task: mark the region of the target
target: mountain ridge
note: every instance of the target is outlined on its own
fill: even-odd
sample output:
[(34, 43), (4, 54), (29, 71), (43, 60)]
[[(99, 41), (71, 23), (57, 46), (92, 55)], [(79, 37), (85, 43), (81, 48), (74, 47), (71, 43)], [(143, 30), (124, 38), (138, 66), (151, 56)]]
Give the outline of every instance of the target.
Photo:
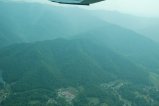
[[(104, 88), (99, 87), (103, 84), (111, 82), (116, 83), (116, 79), (119, 83), (124, 83), (125, 86), (128, 86), (125, 83), (129, 82), (131, 86), (131, 84), (135, 84), (135, 89), (140, 88), (144, 86), (150, 86), (152, 83), (149, 78), (149, 73), (140, 67), (137, 66), (125, 59), (124, 57), (120, 56), (109, 49), (95, 44), (87, 40), (80, 40), (82, 39), (74, 40), (57, 39), (52, 41), (43, 41), (35, 43), (16, 44), (0, 50), (0, 66), (3, 71), (2, 76), (4, 80), (10, 87), (11, 91), (6, 100), (2, 102), (5, 106), (9, 103), (20, 105), (19, 103), (27, 103), (23, 99), (15, 103), (13, 98), (20, 100), (16, 97), (20, 97), (27, 93), (26, 100), (30, 102), (29, 96), (31, 94), (27, 94), (35, 90), (38, 92), (44, 91), (44, 95), (50, 96), (45, 92), (48, 91), (52, 94), (53, 98), (55, 98), (57, 90), (63, 88), (72, 87), (82, 93), (79, 95), (83, 95), (83, 91), (89, 98), (89, 95), (96, 95), (95, 97), (99, 98), (103, 94), (104, 98), (107, 98), (105, 90), (99, 91)], [(91, 94), (94, 92), (90, 90), (93, 89), (98, 91), (96, 92), (104, 92), (101, 94)], [(84, 91), (78, 90), (81, 86)], [(14, 93), (20, 96), (15, 97)], [(116, 103), (120, 101), (116, 98)], [(32, 95), (33, 97), (38, 95)], [(40, 97), (41, 99), (40, 95), (36, 100)], [(116, 105), (114, 103), (109, 103)], [(58, 103), (60, 103), (57, 99)], [(85, 103), (85, 101), (83, 105), (87, 103)], [(118, 81), (120, 80), (123, 82)]]

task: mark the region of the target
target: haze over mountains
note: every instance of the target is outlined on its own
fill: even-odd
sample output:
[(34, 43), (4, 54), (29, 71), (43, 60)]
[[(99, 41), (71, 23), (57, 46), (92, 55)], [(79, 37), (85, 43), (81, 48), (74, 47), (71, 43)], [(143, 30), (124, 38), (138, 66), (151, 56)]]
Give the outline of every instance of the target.
[[(11, 30), (14, 30), (14, 34), (20, 38), (25, 41), (35, 41), (40, 40), (53, 39), (57, 37), (66, 37), (70, 36), (75, 35), (78, 33), (84, 32), (88, 30), (94, 29), (94, 27), (98, 27), (98, 26), (97, 22), (101, 23), (95, 18), (91, 18), (91, 16), (87, 14), (87, 10), (86, 12), (78, 8), (63, 8), (54, 6), (40, 4), (24, 3), (22, 1), (21, 5), (18, 3), (9, 2), (11, 3), (5, 3), (1, 4), (1, 26), (3, 26)], [(8, 21), (8, 23), (5, 22)], [(89, 26), (91, 25), (92, 27)]]
[(94, 14), (94, 15), (102, 19), (103, 20), (104, 20), (111, 23), (116, 24), (123, 27), (136, 31), (136, 32), (141, 34), (147, 37), (152, 39), (153, 40), (158, 42), (159, 40), (159, 32), (158, 28), (159, 22), (159, 18), (147, 17), (143, 17), (135, 16), (131, 15), (118, 12), (114, 11), (97, 11), (92, 13)]
[[(149, 30), (147, 35), (140, 29), (142, 25), (150, 27), (144, 20), (144, 24), (136, 25), (131, 21), (139, 19), (132, 16), (127, 16), (117, 13), (111, 13), (107, 12), (106, 17), (110, 16), (105, 20), (105, 15), (96, 11), (92, 11), (76, 8), (50, 6), (45, 4), (18, 2), (4, 2), (0, 1), (0, 47), (0, 105), (5, 106), (125, 106), (159, 106), (159, 92), (159, 44), (148, 37), (144, 37), (150, 35), (151, 30)], [(121, 17), (131, 17), (124, 21)], [(115, 18), (121, 21), (116, 22)], [(135, 26), (129, 27), (130, 24)], [(157, 32), (152, 31), (157, 35)]]

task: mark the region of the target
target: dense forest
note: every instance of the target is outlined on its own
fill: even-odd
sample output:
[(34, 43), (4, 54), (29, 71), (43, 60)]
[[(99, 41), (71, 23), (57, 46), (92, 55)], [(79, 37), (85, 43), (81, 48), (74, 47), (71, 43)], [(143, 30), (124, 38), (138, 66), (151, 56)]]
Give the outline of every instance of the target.
[(99, 12), (72, 7), (64, 7), (52, 6), (47, 4), (31, 3), (12, 1), (5, 2), (0, 0), (0, 79), (0, 106), (159, 106), (159, 44), (148, 37), (145, 37), (144, 33), (134, 32), (137, 30), (132, 30), (123, 25), (120, 26), (113, 23), (115, 21), (109, 20), (107, 22), (101, 18)]

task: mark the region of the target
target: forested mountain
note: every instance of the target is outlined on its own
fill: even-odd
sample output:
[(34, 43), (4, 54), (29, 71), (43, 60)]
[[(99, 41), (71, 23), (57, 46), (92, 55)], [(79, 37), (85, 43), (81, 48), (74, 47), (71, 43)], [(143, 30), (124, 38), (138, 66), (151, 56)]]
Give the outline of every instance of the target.
[(115, 21), (109, 21), (109, 23), (102, 19), (100, 15), (97, 16), (98, 12), (93, 13), (91, 11), (73, 7), (64, 7), (45, 4), (21, 2), (17, 1), (11, 2), (4, 2), (0, 1), (0, 79), (0, 106), (158, 106), (159, 104), (159, 53), (159, 44), (137, 32), (131, 30), (126, 26), (121, 26), (118, 23), (114, 24)]
[[(95, 12), (94, 14), (99, 14), (99, 17), (93, 15), (91, 11), (70, 7), (65, 7), (61, 8), (61, 7), (35, 3), (11, 2), (3, 3), (3, 1), (0, 5), (1, 17), (0, 24), (1, 22), (1, 36), (4, 37), (5, 35), (5, 40), (1, 39), (1, 43), (5, 42), (15, 42), (19, 41), (20, 42), (24, 41), (31, 42), (29, 41), (47, 40), (54, 39), (60, 37), (64, 37), (66, 38), (77, 35), (84, 36), (82, 35), (87, 35), (96, 37), (95, 40), (98, 39), (99, 42), (103, 41), (106, 45), (109, 44), (110, 48), (128, 57), (141, 65), (145, 68), (145, 64), (150, 66), (154, 71), (158, 71), (159, 62), (158, 57), (158, 44), (142, 36), (134, 32), (115, 25), (110, 24), (104, 21), (100, 18), (102, 13)], [(114, 23), (119, 25), (123, 24), (124, 27), (131, 27), (136, 28), (136, 26), (140, 27), (143, 24), (137, 23), (141, 25), (135, 25), (138, 21), (142, 23), (138, 17), (123, 15), (116, 13), (107, 12), (108, 15), (103, 14), (102, 16), (110, 22), (114, 22)], [(144, 25), (151, 25), (149, 24), (145, 24), (151, 21), (143, 21)], [(109, 21), (117, 19), (115, 17), (119, 18), (115, 21)], [(7, 41), (6, 40), (7, 37)]]
[[(58, 90), (63, 89), (70, 93), (67, 89), (69, 90), (73, 89), (77, 92), (72, 94), (77, 97), (75, 98), (81, 97), (75, 101), (70, 101), (70, 105), (75, 105), (77, 101), (79, 106), (91, 104), (94, 98), (100, 101), (95, 105), (102, 105), (102, 100), (108, 98), (109, 93), (103, 90), (108, 88), (106, 87), (114, 85), (114, 89), (118, 90), (113, 92), (112, 93), (121, 92), (121, 96), (124, 91), (119, 90), (125, 90), (124, 86), (125, 87), (134, 85), (133, 92), (135, 90), (142, 89), (146, 86), (148, 87), (152, 85), (153, 86), (151, 81), (149, 77), (149, 73), (142, 68), (137, 66), (123, 57), (115, 53), (109, 49), (104, 47), (99, 46), (93, 43), (86, 40), (74, 40), (56, 39), (58, 40), (40, 42), (28, 44), (19, 44), (10, 46), (0, 51), (0, 66), (3, 73), (3, 79), (7, 85), (5, 85), (8, 92), (7, 98), (2, 103), (2, 105), (7, 106), (13, 104), (17, 106), (23, 105), (40, 105), (45, 106), (51, 98), (58, 103), (56, 105), (62, 106)], [(112, 95), (112, 99), (110, 96), (110, 100), (105, 103), (116, 106), (121, 106), (126, 103), (118, 98)], [(114, 97), (117, 101), (113, 103), (111, 101)], [(129, 94), (133, 91), (127, 90), (129, 96), (133, 96)], [(84, 91), (85, 98), (79, 96), (83, 95)], [(63, 98), (68, 100), (67, 95)], [(132, 102), (137, 105), (137, 102), (131, 101)], [(36, 91), (35, 94), (32, 94), (33, 91)], [(90, 102), (86, 100), (90, 98)], [(97, 92), (94, 95), (94, 90)], [(149, 105), (149, 102), (144, 103)], [(25, 95), (25, 98), (21, 97)], [(119, 89), (120, 87), (123, 89)], [(39, 93), (42, 92), (42, 94)], [(84, 99), (84, 101), (81, 100)]]
[(154, 72), (159, 72), (158, 68), (159, 64), (159, 53), (158, 55), (159, 49), (159, 44), (150, 39), (147, 38), (133, 31), (117, 26), (110, 24), (109, 25), (108, 23), (104, 25), (106, 26), (100, 27), (97, 29), (80, 34), (77, 38), (86, 38), (91, 40), (98, 44), (108, 47), (112, 49), (116, 52), (124, 56), (130, 60), (141, 66), (141, 67), (148, 68), (148, 70), (150, 70)]

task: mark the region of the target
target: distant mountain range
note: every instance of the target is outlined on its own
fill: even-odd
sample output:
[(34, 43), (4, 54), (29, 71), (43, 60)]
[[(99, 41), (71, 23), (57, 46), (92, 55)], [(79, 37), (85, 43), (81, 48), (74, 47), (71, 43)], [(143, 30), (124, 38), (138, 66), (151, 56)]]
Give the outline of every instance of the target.
[[(0, 106), (159, 106), (159, 92), (159, 47), (158, 43), (140, 33), (136, 29), (128, 28), (128, 22), (123, 25), (119, 23), (115, 23), (113, 19), (117, 18), (113, 13), (109, 13), (111, 18), (108, 23), (107, 21), (101, 13), (94, 11), (94, 12), (77, 8), (59, 7), (43, 4), (19, 2), (4, 2), (0, 1), (0, 42), (1, 46), (0, 53)], [(137, 19), (132, 17), (132, 20)], [(117, 16), (122, 14), (117, 14)]]
[[(100, 22), (97, 18), (92, 18), (92, 16), (88, 14), (89, 13), (78, 8), (66, 8), (68, 7), (63, 8), (55, 6), (47, 5), (40, 4), (26, 3), (11, 2), (3, 3), (2, 1), (0, 8), (1, 15), (0, 13), (1, 20), (0, 21), (1, 27), (5, 28), (6, 30), (13, 31), (14, 36), (17, 36), (24, 41), (28, 42), (33, 41), (45, 40), (54, 39), (58, 37), (66, 37), (71, 36), (99, 27), (103, 21)], [(2, 28), (1, 33), (5, 33), (3, 29)], [(98, 23), (100, 24), (98, 26), (97, 22)]]
[(137, 32), (138, 33), (139, 33), (157, 42), (159, 42), (159, 29), (158, 31), (159, 23), (159, 18), (147, 17), (143, 17), (135, 16), (131, 15), (118, 12), (112, 11), (97, 11), (95, 12), (93, 11), (94, 16), (99, 17), (101, 19), (111, 23), (114, 24), (124, 27)]

